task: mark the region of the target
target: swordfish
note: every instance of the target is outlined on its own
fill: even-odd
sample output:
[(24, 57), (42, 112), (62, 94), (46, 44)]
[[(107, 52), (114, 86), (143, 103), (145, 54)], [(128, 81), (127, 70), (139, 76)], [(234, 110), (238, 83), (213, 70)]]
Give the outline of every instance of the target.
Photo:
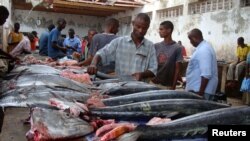
[(184, 116), (190, 115), (198, 113), (215, 109), (230, 107), (228, 106), (230, 105), (209, 101), (205, 100), (193, 99), (164, 99), (162, 100), (156, 100), (140, 102), (122, 105), (115, 106), (111, 106), (100, 108), (94, 108), (90, 109), (91, 113), (94, 115), (102, 117), (106, 117), (110, 116), (115, 117), (115, 115), (119, 115), (119, 112), (122, 112), (123, 115), (126, 115), (126, 112), (130, 112), (128, 114), (133, 116), (132, 112), (136, 113), (137, 112), (141, 114), (145, 113), (145, 115), (149, 115), (153, 116), (154, 112), (157, 113), (157, 112), (168, 113), (178, 113), (175, 115)]
[(146, 91), (153, 90), (157, 90), (161, 89), (155, 86), (144, 82), (136, 81), (123, 81), (123, 82), (105, 83), (104, 83), (97, 87), (101, 89), (102, 89), (102, 93), (104, 93), (111, 96), (125, 95), (134, 93)]
[(127, 104), (139, 102), (146, 101), (164, 99), (202, 99), (202, 97), (201, 97), (196, 94), (190, 92), (173, 90), (150, 90), (152, 91), (141, 92), (127, 95), (114, 97), (103, 99), (102, 102), (107, 106), (113, 106)]
[(45, 86), (58, 87), (71, 89), (77, 91), (86, 93), (90, 93), (90, 89), (93, 88), (89, 85), (83, 84), (66, 78), (58, 76), (58, 75), (37, 74), (33, 74), (31, 75), (24, 75), (17, 78), (19, 79), (15, 80), (11, 80), (6, 82), (2, 82), (2, 92), (5, 92), (9, 90), (10, 89), (28, 86)]
[(90, 97), (90, 95), (83, 93), (76, 92), (70, 91), (48, 91), (30, 92), (20, 90), (20, 92), (16, 91), (12, 92), (14, 93), (5, 94), (0, 96), (0, 107), (28, 107), (28, 105), (32, 105), (41, 104), (50, 105), (49, 100), (52, 98), (56, 98), (71, 102), (77, 101), (84, 102)]
[(202, 135), (206, 133), (208, 129), (208, 125), (238, 125), (245, 124), (249, 125), (250, 123), (250, 107), (246, 106), (242, 106), (240, 107), (231, 107), (218, 109), (200, 113), (185, 117), (166, 123), (157, 125), (147, 126), (141, 125), (143, 126), (138, 126), (133, 132), (126, 134), (125, 134), (117, 141), (137, 141), (135, 140), (144, 141), (153, 141), (165, 139), (169, 140), (174, 139), (181, 139), (186, 138), (184, 139), (190, 138), (197, 135)]

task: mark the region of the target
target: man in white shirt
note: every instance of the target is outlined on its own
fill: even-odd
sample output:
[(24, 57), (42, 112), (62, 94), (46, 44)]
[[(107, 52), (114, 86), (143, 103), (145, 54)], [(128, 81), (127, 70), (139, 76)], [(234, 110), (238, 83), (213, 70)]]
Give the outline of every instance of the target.
[(186, 74), (186, 90), (194, 92), (208, 100), (215, 100), (214, 97), (217, 88), (218, 82), (218, 78), (217, 63), (216, 56), (215, 52), (213, 48), (208, 42), (203, 39), (202, 32), (198, 29), (194, 29), (189, 32), (188, 37), (191, 43), (196, 49), (191, 58), (189, 62)]
[(29, 53), (31, 52), (31, 42), (33, 42), (34, 38), (34, 34), (33, 36), (30, 32), (27, 36), (28, 37), (24, 36), (23, 38), (19, 43), (10, 53), (10, 55), (13, 55), (11, 56), (16, 57), (20, 55), (24, 52)]

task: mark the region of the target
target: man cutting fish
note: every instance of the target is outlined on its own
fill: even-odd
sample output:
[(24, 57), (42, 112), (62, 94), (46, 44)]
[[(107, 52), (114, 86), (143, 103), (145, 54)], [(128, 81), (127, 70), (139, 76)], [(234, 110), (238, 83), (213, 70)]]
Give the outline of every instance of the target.
[(107, 45), (103, 48), (97, 52), (91, 64), (88, 68), (88, 74), (97, 74), (97, 65), (100, 63), (104, 64), (108, 63), (107, 60), (111, 61), (115, 61), (115, 72), (117, 76), (126, 75), (131, 75), (137, 80), (141, 80), (155, 76), (157, 69), (157, 64), (156, 55), (153, 43), (145, 38), (144, 37), (149, 27), (150, 23), (150, 19), (148, 15), (144, 13), (139, 13), (136, 17), (132, 23), (133, 27), (133, 30), (130, 36), (126, 36), (117, 38), (113, 40)]

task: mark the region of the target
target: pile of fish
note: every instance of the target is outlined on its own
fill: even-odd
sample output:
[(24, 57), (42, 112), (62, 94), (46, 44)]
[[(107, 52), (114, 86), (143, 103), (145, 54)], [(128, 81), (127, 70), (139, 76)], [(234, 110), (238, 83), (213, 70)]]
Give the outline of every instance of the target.
[[(176, 139), (181, 139), (194, 136), (198, 134), (203, 135), (207, 130), (207, 125), (212, 123), (221, 124), (250, 124), (250, 111), (249, 107), (229, 107), (229, 105), (205, 100), (201, 97), (192, 93), (183, 91), (167, 90), (163, 90), (153, 85), (143, 82), (138, 82), (133, 79), (115, 78), (104, 80), (100, 80), (103, 76), (99, 79), (90, 81), (86, 84), (75, 81), (75, 77), (64, 77), (60, 75), (65, 70), (59, 70), (53, 67), (39, 64), (32, 65), (18, 66), (7, 75), (1, 83), (0, 106), (4, 108), (13, 107), (30, 107), (31, 111), (29, 121), (31, 124), (31, 129), (26, 135), (27, 139), (36, 141), (59, 140), (70, 140), (74, 138), (85, 137), (91, 134), (92, 140), (109, 141), (117, 139), (122, 141), (145, 140)], [(77, 76), (86, 76), (84, 75), (74, 75), (75, 74), (83, 74), (86, 70), (71, 70), (70, 74)], [(143, 124), (140, 121), (145, 120)]]

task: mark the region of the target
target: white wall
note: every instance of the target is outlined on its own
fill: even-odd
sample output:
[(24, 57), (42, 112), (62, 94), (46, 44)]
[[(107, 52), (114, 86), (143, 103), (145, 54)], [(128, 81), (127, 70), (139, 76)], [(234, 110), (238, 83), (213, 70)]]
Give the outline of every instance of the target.
[[(99, 30), (97, 31), (101, 31), (102, 28), (101, 25), (105, 19), (105, 18), (89, 16), (78, 15), (66, 14), (55, 13), (49, 12), (31, 11), (31, 12), (27, 10), (14, 10), (13, 21), (15, 22), (19, 22), (20, 24), (20, 31), (23, 32), (30, 32), (34, 30), (38, 31), (38, 35), (39, 37), (43, 31), (47, 30), (47, 26), (52, 23), (56, 25), (58, 18), (64, 18), (67, 22), (66, 28), (62, 31), (62, 34), (66, 34), (68, 37), (68, 30), (69, 28), (73, 28), (75, 30), (76, 34), (82, 37), (86, 35), (87, 35), (87, 33), (88, 29), (93, 28)], [(36, 24), (37, 19), (40, 19), (41, 23), (40, 26)]]
[[(173, 39), (177, 41), (181, 40), (186, 47), (189, 55), (192, 53), (193, 48), (189, 41), (187, 37), (187, 32), (194, 28), (198, 28), (202, 30), (204, 38), (212, 44), (216, 51), (218, 59), (223, 59), (228, 61), (232, 61), (235, 57), (236, 48), (237, 44), (237, 38), (241, 36), (245, 38), (246, 43), (250, 44), (250, 7), (246, 7), (240, 8), (238, 0), (232, 0), (233, 4), (232, 3), (233, 8), (229, 10), (218, 10), (213, 12), (209, 12), (201, 14), (188, 15), (188, 3), (192, 0), (161, 0), (155, 2), (151, 4), (146, 5), (142, 8), (138, 8), (132, 11), (128, 11), (124, 13), (120, 13), (116, 15), (113, 15), (113, 17), (120, 19), (120, 18), (130, 16), (132, 15), (132, 17), (140, 12), (152, 12), (152, 18), (150, 27), (147, 33), (146, 37), (155, 43), (161, 41), (158, 32), (159, 24), (165, 20), (169, 20), (173, 22), (175, 27), (173, 34)], [(182, 4), (184, 5), (184, 12), (182, 16), (171, 18), (159, 19), (156, 15), (156, 11), (160, 9), (168, 8), (180, 5)], [(127, 28), (127, 26), (122, 25), (121, 29)], [(123, 32), (120, 32), (121, 35), (124, 35)], [(130, 33), (132, 28), (130, 28)], [(192, 1), (198, 1), (194, 0)]]

